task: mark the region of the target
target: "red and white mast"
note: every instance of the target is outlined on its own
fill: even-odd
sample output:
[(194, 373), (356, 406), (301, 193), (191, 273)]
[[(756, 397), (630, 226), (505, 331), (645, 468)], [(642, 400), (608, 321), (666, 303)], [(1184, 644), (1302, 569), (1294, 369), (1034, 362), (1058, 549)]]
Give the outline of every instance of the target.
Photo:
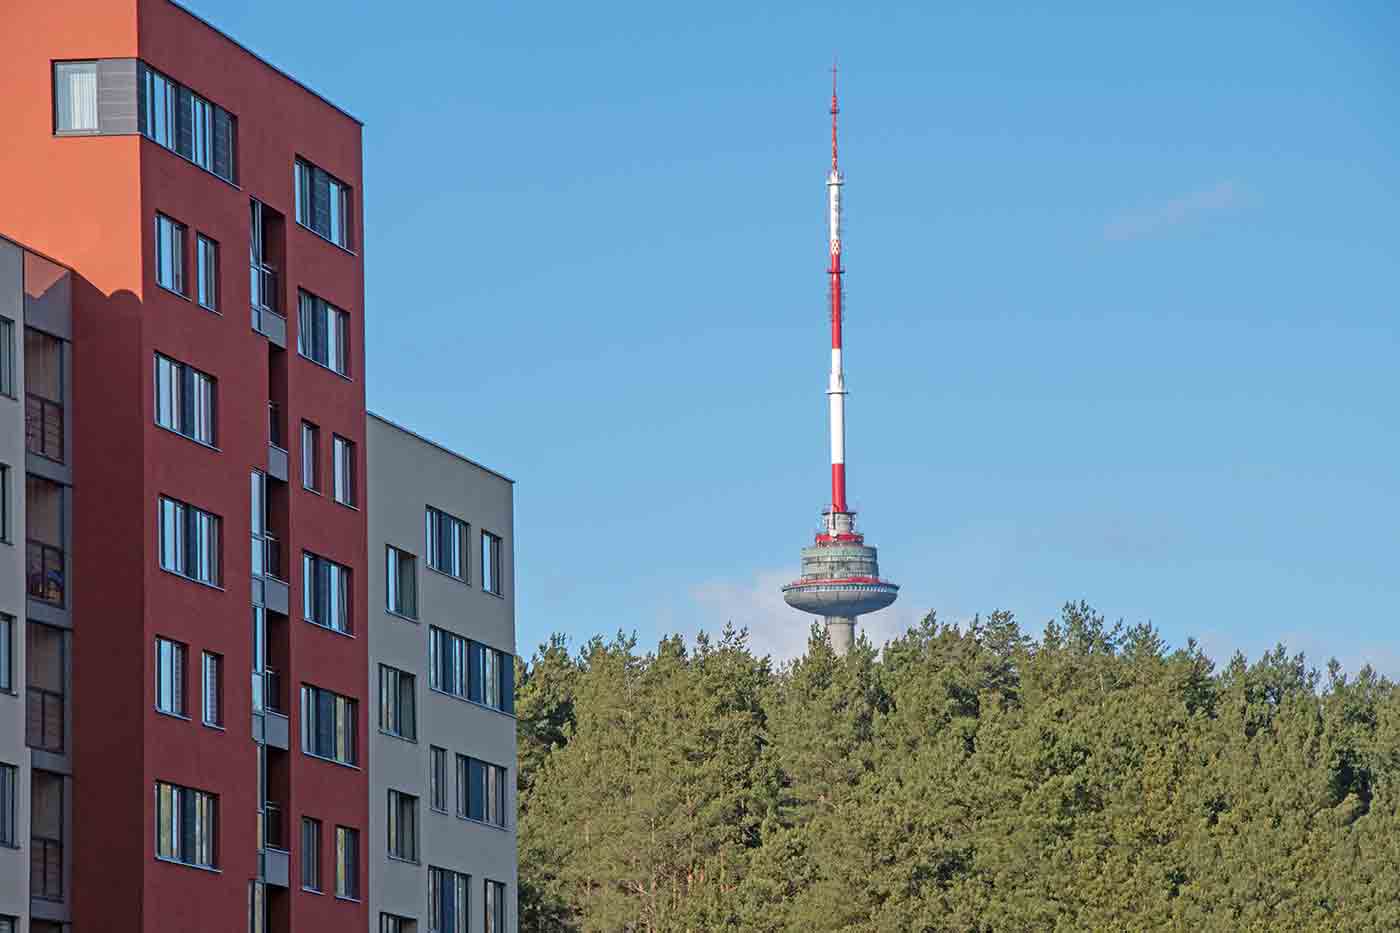
[(831, 124), (831, 167), (827, 181), (830, 264), (829, 269), (830, 312), (832, 347), (828, 390), (831, 454), (832, 492), (832, 515), (849, 512), (846, 496), (844, 403), (846, 395), (842, 354), (842, 323), (843, 273), (841, 252), (842, 178), (838, 163), (837, 123), (839, 111), (836, 80), (838, 68), (833, 64), (832, 94), (830, 106)]

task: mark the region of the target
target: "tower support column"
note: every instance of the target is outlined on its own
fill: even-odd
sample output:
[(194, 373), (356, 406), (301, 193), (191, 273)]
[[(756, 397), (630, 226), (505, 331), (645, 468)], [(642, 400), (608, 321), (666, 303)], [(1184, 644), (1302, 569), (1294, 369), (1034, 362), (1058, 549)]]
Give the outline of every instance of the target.
[(826, 631), (834, 652), (838, 657), (845, 656), (850, 651), (854, 641), (854, 630), (856, 622), (855, 617), (827, 616), (825, 620)]

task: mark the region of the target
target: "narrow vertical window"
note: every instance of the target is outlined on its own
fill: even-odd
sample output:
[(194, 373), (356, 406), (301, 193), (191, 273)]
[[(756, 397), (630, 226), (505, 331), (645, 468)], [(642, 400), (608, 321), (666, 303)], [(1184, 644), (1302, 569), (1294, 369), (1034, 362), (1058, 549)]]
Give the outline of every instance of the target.
[(388, 734), (411, 740), (416, 740), (416, 699), (415, 695), (416, 679), (412, 674), (384, 665), (380, 665), (380, 690), (381, 730)]
[(12, 543), (12, 471), (8, 464), (0, 464), (0, 542), (7, 543)]
[(333, 435), (333, 459), (334, 481), (333, 495), (336, 502), (352, 507), (356, 505), (355, 482), (355, 444), (339, 435)]
[(506, 915), (505, 899), (506, 887), (504, 883), (486, 880), (484, 884), (484, 933), (506, 933), (505, 919)]
[(442, 812), (447, 812), (447, 753), (445, 749), (434, 746), (430, 748), (430, 805), (432, 809)]
[(0, 613), (0, 691), (15, 693), (14, 656), (15, 618), (8, 614)]
[(359, 834), (357, 830), (345, 827), (336, 826), (336, 897), (358, 900), (359, 896)]
[(319, 449), (319, 428), (312, 423), (303, 421), (301, 430), (302, 464), (302, 481), (305, 489), (320, 492)]
[(392, 789), (388, 793), (387, 833), (388, 855), (392, 858), (410, 861), (417, 861), (418, 811), (418, 798)]
[(163, 638), (157, 637), (156, 642), (156, 709), (163, 713), (179, 716), (185, 716), (185, 673), (186, 651), (185, 645)]
[(304, 817), (302, 821), (302, 849), (301, 860), (302, 876), (302, 887), (307, 890), (319, 892), (322, 890), (321, 870), (321, 824), (319, 820)]
[(222, 727), (223, 723), (223, 659), (221, 655), (205, 651), (202, 656), (203, 702), (203, 721), (206, 725)]
[(416, 596), (416, 558), (407, 552), (390, 545), (386, 547), (386, 607), (389, 612), (415, 620), (418, 616)]
[(197, 238), (197, 272), (198, 288), (197, 295), (199, 304), (209, 310), (218, 310), (218, 245), (212, 240), (200, 234)]
[(95, 133), (99, 131), (97, 89), (97, 63), (93, 61), (83, 62), (61, 62), (54, 65), (54, 86), (55, 128), (59, 133)]
[(185, 295), (185, 252), (184, 248), (186, 228), (181, 224), (161, 214), (156, 214), (156, 280), (158, 285), (181, 295)]
[(481, 535), (482, 590), (498, 595), (503, 595), (503, 587), (501, 561), (501, 538), (489, 532), (483, 531)]
[(0, 317), (0, 394), (16, 398), (15, 361), (15, 322), (7, 318)]
[(16, 824), (17, 812), (17, 766), (0, 763), (0, 845), (9, 846), (18, 846), (18, 840)]
[(190, 150), (186, 155), (194, 163), (207, 171), (213, 171), (214, 163), (214, 106), (197, 95), (189, 94)]

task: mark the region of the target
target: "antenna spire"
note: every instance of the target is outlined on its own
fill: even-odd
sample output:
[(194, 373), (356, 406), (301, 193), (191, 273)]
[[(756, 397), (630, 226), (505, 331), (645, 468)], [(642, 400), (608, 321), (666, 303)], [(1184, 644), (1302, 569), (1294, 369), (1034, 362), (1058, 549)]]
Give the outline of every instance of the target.
[(830, 112), (832, 120), (832, 171), (838, 171), (837, 122), (839, 111), (837, 88), (838, 67), (834, 58), (831, 69), (832, 75), (832, 94), (830, 108)]

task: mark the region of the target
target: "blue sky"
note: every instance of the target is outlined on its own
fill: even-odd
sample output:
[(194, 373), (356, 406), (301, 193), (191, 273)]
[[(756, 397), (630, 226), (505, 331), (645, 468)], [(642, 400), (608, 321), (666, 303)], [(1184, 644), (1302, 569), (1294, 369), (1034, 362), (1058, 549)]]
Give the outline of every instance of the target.
[(846, 192), (848, 451), (851, 497), (902, 598), (865, 627), (878, 641), (933, 607), (947, 620), (1006, 607), (1035, 631), (1067, 600), (1087, 599), (1112, 619), (1154, 622), (1175, 645), (1194, 634), (1218, 659), (1275, 643), (1400, 674), (1400, 235), (1400, 9), (1390, 3), (1201, 3), (1130, 15), (1123, 4), (528, 4), (423, 2), (346, 6), (326, 0), (191, 0), (190, 7), (365, 120), (369, 395), (371, 407), (517, 479), (518, 647), (526, 654), (549, 633), (637, 632), (645, 644), (664, 632), (747, 623), (763, 651), (798, 652), (808, 623), (782, 605), (775, 587), (793, 573), (826, 496), (824, 194), (829, 60), (841, 57)]

